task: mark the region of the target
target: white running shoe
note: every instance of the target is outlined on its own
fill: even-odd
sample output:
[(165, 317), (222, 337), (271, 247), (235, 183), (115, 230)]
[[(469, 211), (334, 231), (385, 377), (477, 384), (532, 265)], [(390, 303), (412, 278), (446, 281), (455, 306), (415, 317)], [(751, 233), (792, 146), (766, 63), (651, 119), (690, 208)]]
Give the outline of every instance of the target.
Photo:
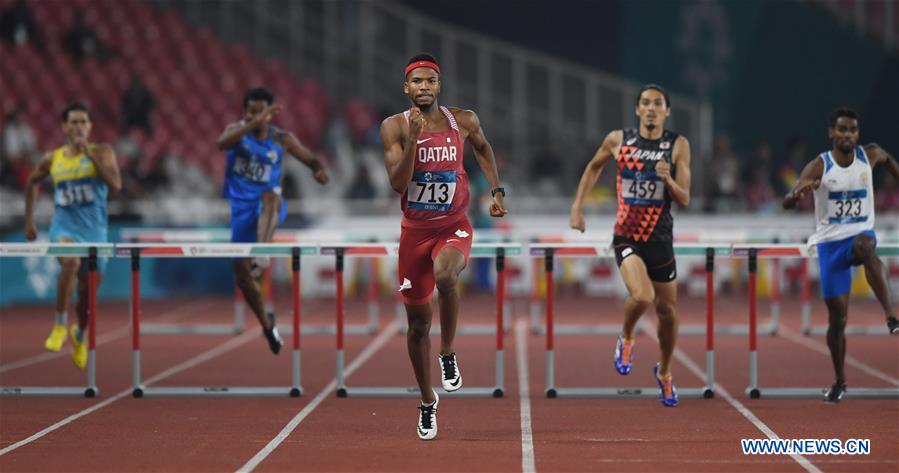
[(420, 400), (418, 409), (420, 410), (417, 431), (420, 440), (433, 440), (437, 435), (437, 410), (439, 402), (439, 397), (435, 391), (435, 402), (430, 405), (425, 405)]
[(446, 355), (438, 354), (441, 367), (442, 376), (441, 379), (443, 388), (448, 392), (456, 391), (462, 387), (462, 381), (461, 374), (458, 367), (455, 353)]

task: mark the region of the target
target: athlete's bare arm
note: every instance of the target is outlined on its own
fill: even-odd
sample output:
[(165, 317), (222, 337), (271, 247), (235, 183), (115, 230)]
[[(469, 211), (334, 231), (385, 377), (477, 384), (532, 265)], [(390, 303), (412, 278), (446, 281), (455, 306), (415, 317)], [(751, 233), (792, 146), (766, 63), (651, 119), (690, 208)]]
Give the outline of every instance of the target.
[(112, 192), (119, 192), (122, 187), (122, 182), (114, 150), (110, 145), (103, 143), (94, 145), (80, 144), (75, 143), (77, 148), (91, 159), (100, 177)]
[(623, 138), (623, 134), (622, 130), (614, 130), (607, 135), (589, 163), (587, 165), (582, 175), (578, 186), (576, 195), (570, 211), (570, 224), (571, 228), (585, 232), (585, 222), (582, 208), (584, 200), (596, 183), (601, 174), (603, 167), (618, 154)]
[[(471, 144), (477, 161), (492, 190), (500, 186), (500, 182), (493, 149), (484, 134), (478, 117), (475, 112), (451, 107), (451, 111), (459, 124), (467, 134), (467, 138)], [(504, 206), (504, 196), (500, 193), (493, 195), (493, 202), (490, 209), (490, 215), (494, 217), (502, 217), (508, 213)]]
[(869, 158), (871, 166), (874, 167), (880, 164), (884, 164), (889, 172), (898, 183), (899, 181), (899, 163), (895, 157), (875, 143), (871, 143), (864, 146), (865, 152)]
[(384, 153), (384, 160), (391, 186), (394, 191), (401, 194), (405, 192), (412, 177), (414, 166), (414, 154), (417, 147), (416, 141), (422, 132), (424, 125), (424, 117), (418, 107), (412, 107), (409, 119), (409, 133), (405, 135), (402, 123), (404, 119), (401, 113), (387, 118), (382, 122), (380, 130)]
[(284, 107), (279, 104), (273, 104), (266, 107), (262, 112), (255, 116), (250, 120), (245, 119), (228, 125), (217, 140), (217, 148), (222, 151), (232, 148), (238, 144), (243, 136), (251, 132), (260, 126), (269, 124), (274, 116), (278, 114)]
[(40, 183), (49, 176), (52, 162), (52, 153), (45, 153), (42, 157), (37, 166), (28, 177), (25, 196), (25, 235), (27, 239), (32, 241), (36, 239), (37, 235), (37, 230), (33, 220), (33, 211)]
[(824, 165), (823, 160), (819, 156), (807, 164), (802, 171), (793, 188), (783, 199), (782, 203), (783, 209), (793, 209), (798, 202), (820, 185), (824, 170)]
[(666, 161), (661, 161), (656, 165), (655, 169), (657, 176), (661, 178), (665, 184), (666, 188), (674, 201), (684, 207), (688, 206), (690, 199), (691, 175), (690, 167), (691, 155), (689, 141), (684, 136), (679, 136), (674, 145), (674, 149), (672, 155), (672, 161), (676, 171), (676, 178), (672, 179), (670, 171), (670, 166)]
[(291, 155), (300, 161), (312, 170), (314, 178), (321, 184), (325, 184), (330, 180), (326, 170), (320, 161), (311, 150), (304, 146), (296, 136), (290, 132), (284, 132), (283, 142), (285, 150)]

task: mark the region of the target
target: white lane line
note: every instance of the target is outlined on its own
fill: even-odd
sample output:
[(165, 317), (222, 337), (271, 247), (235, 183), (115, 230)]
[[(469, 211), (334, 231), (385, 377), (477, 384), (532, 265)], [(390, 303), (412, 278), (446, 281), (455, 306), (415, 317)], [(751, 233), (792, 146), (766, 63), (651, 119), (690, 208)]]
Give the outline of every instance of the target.
[[(9, 363), (0, 366), (0, 373), (4, 373), (10, 371), (50, 360), (70, 354), (68, 350), (63, 350), (59, 352), (46, 352)], [(166, 312), (159, 316), (148, 319), (155, 322), (168, 321), (174, 321), (185, 317), (192, 314), (198, 310), (197, 307), (203, 305), (212, 305), (209, 301), (195, 300)], [(97, 346), (131, 335), (130, 320), (129, 324), (111, 331), (98, 335), (96, 342)]]
[[(251, 472), (275, 450), (324, 400), (336, 390), (337, 382), (336, 377), (327, 385), (297, 414), (293, 417), (281, 431), (247, 462), (236, 471), (240, 473)], [(367, 345), (364, 349), (347, 367), (344, 375), (348, 377), (379, 350), (391, 339), (393, 338), (399, 329), (399, 322), (395, 319), (383, 329), (375, 339)]]
[[(829, 349), (826, 345), (819, 342), (806, 336), (803, 336), (783, 326), (779, 329), (779, 333), (789, 340), (817, 352), (829, 357), (830, 353)], [(894, 385), (899, 387), (899, 379), (891, 376), (861, 361), (856, 358), (846, 354), (845, 360), (846, 364), (858, 369), (873, 377)]]
[[(239, 347), (252, 340), (258, 339), (257, 331), (245, 332), (245, 333), (175, 366), (147, 379), (143, 384), (147, 386), (205, 362)], [(0, 450), (0, 457), (43, 437), (50, 433), (63, 427), (82, 417), (86, 416), (132, 394), (132, 388), (130, 387), (101, 402), (72, 415), (26, 438), (8, 446)]]
[(516, 348), (517, 370), (519, 387), (522, 463), (522, 473), (536, 473), (535, 458), (531, 420), (531, 412), (529, 386), (529, 379), (527, 351), (527, 320), (521, 319), (516, 322)]
[[(720, 395), (734, 408), (770, 439), (775, 440), (780, 438), (777, 434), (756, 416), (744, 405), (730, 394), (723, 386), (716, 382), (713, 387), (716, 396)], [(698, 366), (686, 353), (676, 348), (673, 355), (698, 378), (705, 382), (705, 371)], [(793, 459), (809, 473), (823, 473), (804, 456), (798, 454), (789, 454)], [(658, 339), (654, 330), (649, 330), (643, 329), (644, 332), (658, 343)]]

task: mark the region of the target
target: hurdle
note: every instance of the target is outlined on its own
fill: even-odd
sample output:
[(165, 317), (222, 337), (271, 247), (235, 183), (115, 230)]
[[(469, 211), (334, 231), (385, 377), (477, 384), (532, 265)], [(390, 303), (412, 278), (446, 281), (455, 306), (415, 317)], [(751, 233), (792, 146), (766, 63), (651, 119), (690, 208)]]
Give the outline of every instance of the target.
[[(735, 245), (732, 252), (735, 257), (748, 257), (749, 285), (749, 385), (746, 390), (746, 394), (752, 399), (767, 398), (819, 398), (824, 395), (826, 388), (781, 387), (761, 388), (758, 384), (758, 368), (756, 326), (756, 281), (757, 259), (761, 257), (780, 257), (809, 258), (809, 251), (805, 245), (778, 245), (767, 247), (748, 247)], [(872, 399), (895, 398), (899, 399), (899, 387), (895, 388), (854, 388), (846, 391), (844, 397), (849, 398)], [(896, 249), (891, 247), (877, 249), (878, 255), (893, 255)]]
[[(730, 244), (685, 243), (674, 245), (674, 254), (680, 256), (706, 256), (706, 279), (714, 275), (714, 257), (730, 256)], [(609, 245), (594, 245), (575, 243), (568, 244), (532, 244), (530, 248), (539, 253), (541, 248), (556, 248), (561, 250), (563, 255), (601, 257), (614, 257), (614, 252)], [(554, 328), (554, 335), (619, 335), (621, 328), (621, 324), (556, 324)], [(546, 326), (540, 321), (539, 304), (532, 299), (530, 307), (531, 322), (533, 334), (546, 335)], [(713, 327), (716, 335), (739, 335), (748, 333), (748, 326), (733, 324)], [(679, 335), (706, 335), (707, 326), (700, 324), (682, 324), (679, 328)], [(762, 330), (767, 334), (775, 334), (779, 325), (779, 311), (772, 311), (772, 321)], [(708, 286), (707, 280), (707, 291), (713, 299), (714, 285)], [(642, 330), (642, 325), (638, 324), (635, 330), (635, 334), (639, 334)], [(711, 248), (711, 256), (707, 253)], [(558, 250), (554, 254), (560, 254)]]
[[(802, 325), (801, 332), (806, 335), (825, 335), (827, 332), (827, 325), (812, 325), (810, 306), (808, 302), (809, 297), (807, 267), (808, 259), (803, 259), (803, 265), (802, 280), (803, 298)], [(890, 335), (888, 331), (881, 326), (847, 326), (845, 330), (845, 335), (854, 335), (875, 336)], [(876, 251), (878, 256), (891, 257), (899, 257), (899, 244), (883, 244), (877, 246)], [(817, 247), (815, 246), (809, 248), (809, 259), (817, 256)]]
[(96, 328), (97, 306), (96, 302), (98, 257), (108, 257), (114, 255), (114, 245), (93, 243), (85, 244), (68, 243), (62, 244), (20, 243), (1, 243), (0, 248), (0, 257), (86, 257), (88, 261), (88, 327), (87, 331), (88, 359), (86, 370), (86, 387), (0, 387), (0, 397), (80, 397), (93, 398), (99, 395), (99, 389), (96, 382)]
[[(643, 388), (629, 388), (559, 387), (555, 386), (554, 349), (554, 285), (553, 274), (555, 257), (577, 257), (581, 256), (604, 257), (614, 257), (614, 250), (609, 245), (574, 243), (561, 243), (557, 244), (533, 244), (529, 246), (529, 253), (531, 257), (543, 258), (546, 281), (546, 385), (545, 392), (548, 398), (567, 397), (616, 398), (659, 397), (661, 393), (659, 387)], [(715, 331), (713, 318), (714, 302), (713, 280), (714, 258), (718, 255), (724, 256), (730, 254), (730, 247), (722, 245), (685, 245), (680, 250), (692, 254), (705, 254), (707, 259), (707, 283), (706, 346), (707, 350), (706, 365), (706, 386), (702, 388), (678, 388), (678, 396), (690, 398), (714, 398), (714, 335)], [(578, 334), (593, 335), (597, 332), (587, 330)], [(620, 328), (615, 333), (620, 333)], [(590, 328), (596, 326), (584, 326)]]
[[(212, 244), (116, 244), (115, 256), (130, 258), (132, 273), (131, 311), (132, 331), (132, 394), (134, 398), (175, 396), (188, 397), (297, 397), (302, 394), (301, 375), (300, 329), (301, 307), (300, 278), (300, 261), (302, 255), (313, 255), (317, 253), (317, 246), (272, 243), (262, 244)], [(148, 387), (142, 386), (141, 367), (141, 332), (140, 263), (142, 257), (169, 258), (187, 257), (198, 258), (226, 258), (262, 256), (291, 258), (293, 309), (292, 327), (282, 332), (292, 334), (291, 385), (270, 387)]]
[[(132, 243), (195, 243), (199, 244), (212, 243), (229, 243), (231, 238), (231, 230), (227, 228), (216, 228), (192, 230), (155, 228), (151, 229), (130, 228), (121, 230), (121, 237)], [(192, 335), (218, 335), (239, 334), (243, 332), (245, 325), (245, 304), (242, 293), (238, 287), (234, 290), (233, 324), (196, 324), (192, 325), (148, 323), (141, 326), (144, 334)], [(370, 335), (376, 333), (379, 327), (380, 307), (377, 291), (377, 279), (373, 268), (368, 268), (371, 272), (369, 279), (368, 298), (368, 322), (364, 324), (348, 324), (346, 333), (352, 335)], [(309, 238), (301, 231), (281, 229), (274, 232), (273, 243), (301, 243)], [(334, 335), (334, 327), (330, 325), (309, 324), (304, 329), (305, 335)], [(265, 312), (273, 312), (273, 299), (271, 293), (265, 295)], [(268, 282), (270, 290), (275, 290), (271, 275), (271, 268), (267, 268), (262, 277)]]
[[(347, 246), (336, 244), (321, 244), (321, 254), (335, 255), (336, 283), (336, 347), (337, 351), (336, 362), (337, 397), (376, 397), (380, 398), (393, 397), (420, 397), (420, 389), (416, 387), (347, 387), (345, 379), (345, 360), (343, 330), (344, 311), (343, 302), (343, 274), (344, 259), (347, 255), (354, 256), (375, 256), (380, 257), (396, 255), (398, 251), (398, 245), (365, 245)], [(466, 387), (454, 392), (447, 392), (441, 388), (437, 389), (441, 396), (460, 397), (491, 397), (498, 398), (504, 396), (504, 336), (505, 300), (505, 256), (517, 256), (521, 254), (521, 245), (511, 243), (474, 243), (472, 247), (471, 257), (494, 257), (497, 275), (496, 326), (489, 333), (495, 336), (496, 349), (495, 362), (495, 385), (491, 387)], [(468, 334), (484, 334), (485, 330), (479, 329), (474, 331), (469, 330)], [(457, 329), (457, 334), (463, 334), (461, 325)]]

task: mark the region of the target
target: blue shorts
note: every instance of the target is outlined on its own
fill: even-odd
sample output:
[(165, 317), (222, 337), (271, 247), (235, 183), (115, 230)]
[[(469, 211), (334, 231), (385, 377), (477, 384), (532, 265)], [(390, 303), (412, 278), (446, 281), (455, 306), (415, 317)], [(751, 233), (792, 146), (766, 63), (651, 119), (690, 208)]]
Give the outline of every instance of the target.
[[(253, 243), (257, 242), (257, 230), (258, 220), (262, 213), (263, 208), (263, 204), (261, 200), (245, 200), (231, 199), (231, 222), (232, 230), (231, 243)], [(278, 216), (278, 224), (284, 223), (287, 213), (286, 202), (281, 197), (281, 204)]]
[(877, 240), (875, 232), (869, 230), (841, 240), (819, 243), (817, 244), (818, 252), (821, 288), (823, 299), (829, 299), (839, 297), (849, 292), (851, 288), (852, 276), (852, 267), (863, 264), (859, 261), (854, 260), (852, 253), (853, 240), (859, 235), (866, 234)]
[[(63, 238), (67, 238), (71, 240), (75, 243), (85, 243), (106, 242), (106, 230), (98, 231), (91, 237), (87, 237), (80, 232), (69, 231), (62, 229), (58, 226), (51, 224), (51, 228), (49, 234), (49, 238), (52, 243), (61, 243)], [(97, 272), (104, 273), (108, 262), (108, 257), (97, 257)], [(88, 258), (82, 257), (79, 271), (84, 272), (88, 272)]]

